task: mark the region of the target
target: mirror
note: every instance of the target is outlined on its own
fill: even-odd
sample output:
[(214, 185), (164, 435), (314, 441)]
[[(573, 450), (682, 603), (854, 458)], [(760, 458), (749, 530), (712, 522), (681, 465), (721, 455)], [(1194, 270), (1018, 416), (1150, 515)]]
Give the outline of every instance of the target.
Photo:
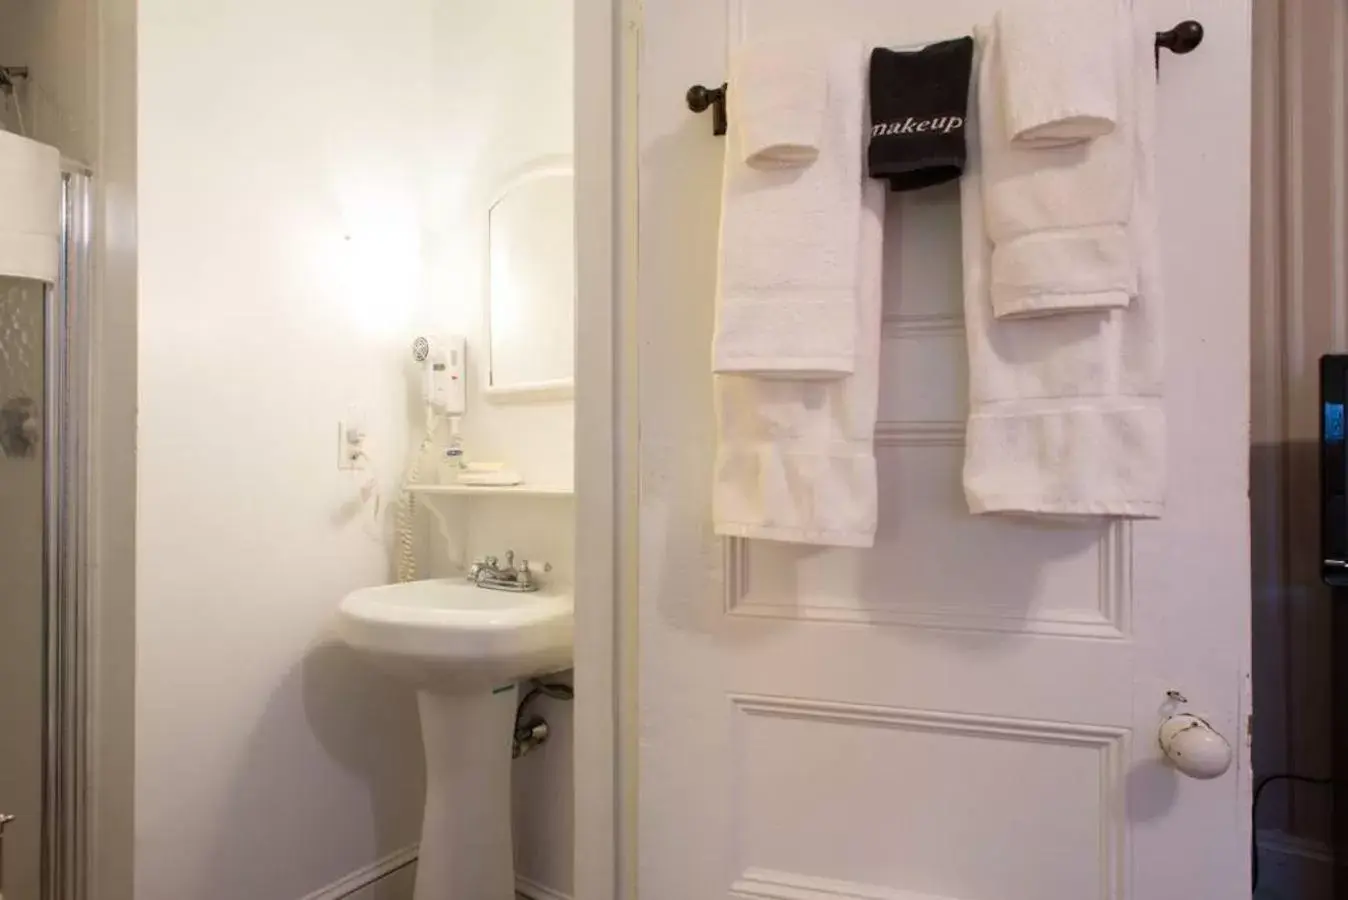
[(487, 395), (495, 399), (512, 400), (548, 399), (572, 396), (574, 381), (575, 264), (573, 170), (569, 159), (550, 159), (534, 164), (500, 190), (488, 213), (488, 254), (489, 264), (487, 318), (489, 365)]

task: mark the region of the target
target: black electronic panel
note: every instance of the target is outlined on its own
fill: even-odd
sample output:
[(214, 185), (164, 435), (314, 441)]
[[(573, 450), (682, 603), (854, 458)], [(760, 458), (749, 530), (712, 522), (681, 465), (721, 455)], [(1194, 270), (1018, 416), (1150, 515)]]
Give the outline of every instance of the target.
[(1321, 358), (1320, 384), (1321, 388), (1320, 479), (1321, 483), (1321, 545), (1322, 577), (1327, 584), (1348, 587), (1348, 455), (1345, 451), (1345, 403), (1348, 399), (1348, 355), (1326, 355)]

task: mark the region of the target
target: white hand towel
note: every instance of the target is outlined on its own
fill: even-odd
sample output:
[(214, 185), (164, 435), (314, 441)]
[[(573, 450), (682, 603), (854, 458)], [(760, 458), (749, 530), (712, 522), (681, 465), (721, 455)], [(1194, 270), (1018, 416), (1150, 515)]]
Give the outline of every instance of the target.
[[(1042, 57), (1059, 53), (1053, 22), (1061, 10), (998, 14), (999, 27), (986, 31), (977, 92), (983, 168), (984, 217), (994, 247), (990, 272), (993, 309), (999, 319), (1126, 308), (1137, 291), (1137, 260), (1128, 232), (1133, 200), (1135, 121), (1129, 18), (1118, 4), (1123, 0), (1082, 0), (1101, 20), (1094, 29), (1082, 27), (1069, 43), (1084, 41), (1098, 58), (1082, 66), (1081, 79), (1097, 85), (1099, 69), (1114, 72), (1117, 127), (1099, 139), (1045, 149), (1028, 149), (1014, 142), (1006, 121), (1011, 102), (1044, 103), (1045, 89), (1025, 66), (1005, 65), (1010, 48), (1002, 41), (1007, 32), (1021, 32), (1019, 54), (1029, 56), (1035, 24), (1046, 30), (1033, 49)], [(1058, 92), (1064, 106), (1072, 106), (1070, 86)], [(1061, 15), (1073, 20), (1086, 17), (1079, 11)]]
[[(970, 509), (976, 513), (1027, 513), (1155, 518), (1162, 513), (1165, 476), (1165, 429), (1162, 393), (1162, 295), (1156, 241), (1154, 194), (1154, 74), (1152, 70), (1152, 35), (1130, 25), (1132, 108), (1125, 112), (1137, 123), (1132, 130), (1130, 195), (1133, 199), (1128, 231), (1139, 267), (1139, 291), (1130, 308), (1011, 322), (994, 317), (991, 295), (992, 247), (985, 225), (986, 158), (976, 130), (988, 117), (971, 113), (970, 159), (962, 187), (966, 327), (971, 373), (971, 406), (963, 482)], [(991, 35), (979, 33), (980, 50), (985, 49)], [(989, 58), (984, 55), (979, 68), (986, 78)]]
[(744, 163), (750, 167), (769, 168), (806, 166), (817, 159), (823, 134), (828, 88), (827, 58), (823, 47), (815, 40), (788, 38), (749, 44), (737, 54), (729, 83), (736, 95), (738, 150)]
[(848, 43), (825, 49), (827, 94), (817, 159), (807, 167), (758, 169), (745, 163), (741, 130), (756, 114), (732, 79), (728, 90), (731, 146), (727, 148), (723, 188), (719, 313), (713, 353), (714, 372), (794, 379), (836, 379), (853, 373), (857, 356), (856, 311), (860, 279), (857, 223), (860, 217), (866, 60), (861, 45)]
[(874, 436), (878, 407), (885, 184), (867, 179), (859, 231), (862, 274), (860, 301), (853, 313), (859, 344), (855, 373), (849, 378), (824, 382), (793, 381), (724, 375), (715, 378), (719, 442), (714, 478), (713, 515), (716, 534), (831, 546), (872, 547), (877, 523), (877, 490)]
[(1024, 0), (997, 12), (994, 23), (1001, 49), (998, 76), (1004, 92), (1006, 132), (1014, 143), (1028, 149), (1058, 146), (1090, 140), (1113, 132), (1118, 121), (1120, 76), (1113, 54), (1101, 50), (1113, 46), (1118, 30), (1127, 27), (1116, 0)]

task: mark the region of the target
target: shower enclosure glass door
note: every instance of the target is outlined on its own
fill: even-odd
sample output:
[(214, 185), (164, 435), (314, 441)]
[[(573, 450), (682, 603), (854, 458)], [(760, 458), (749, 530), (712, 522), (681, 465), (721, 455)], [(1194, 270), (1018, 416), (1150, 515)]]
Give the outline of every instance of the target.
[(44, 543), (46, 534), (44, 440), (46, 373), (45, 349), (49, 286), (39, 281), (0, 276), (0, 536), (0, 682), (0, 815), (14, 818), (5, 825), (0, 860), (0, 895), (15, 900), (39, 898), (43, 796), (45, 589)]
[(61, 180), (59, 269), (52, 282), (0, 274), (0, 819), (13, 818), (0, 826), (0, 897), (4, 900), (77, 900), (81, 895), (83, 740), (84, 529), (83, 420), (86, 409), (87, 308), (89, 261), (89, 185), (86, 173), (66, 170)]

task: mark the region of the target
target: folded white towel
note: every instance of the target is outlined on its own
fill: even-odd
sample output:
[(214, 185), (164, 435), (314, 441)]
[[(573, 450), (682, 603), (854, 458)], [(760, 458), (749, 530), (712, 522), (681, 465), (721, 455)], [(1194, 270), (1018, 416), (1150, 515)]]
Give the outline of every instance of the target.
[(61, 194), (60, 154), (57, 149), (0, 129), (0, 197), (5, 198), (0, 205), (0, 275), (53, 282), (58, 279)]
[(883, 231), (886, 190), (883, 182), (867, 180), (859, 231), (863, 277), (859, 303), (853, 313), (860, 346), (853, 376), (826, 382), (794, 381), (725, 375), (715, 378), (719, 435), (713, 495), (714, 532), (721, 535), (835, 546), (872, 547), (878, 518), (874, 433), (878, 410), (880, 335), (882, 303)]
[[(1162, 513), (1165, 475), (1165, 431), (1162, 395), (1162, 296), (1156, 240), (1154, 192), (1154, 81), (1151, 34), (1130, 24), (1132, 107), (1123, 111), (1137, 126), (1128, 130), (1132, 138), (1129, 189), (1132, 205), (1127, 233), (1139, 267), (1139, 290), (1130, 308), (1025, 321), (1005, 321), (994, 317), (991, 280), (993, 251), (983, 216), (988, 163), (977, 130), (989, 117), (971, 113), (970, 157), (962, 187), (965, 311), (971, 375), (971, 404), (963, 481), (969, 506), (974, 513), (1007, 512), (1156, 518)], [(991, 35), (979, 32), (980, 51), (986, 49)], [(986, 79), (990, 58), (983, 55), (979, 68)], [(978, 90), (974, 105), (983, 102), (984, 92)]]
[[(988, 232), (994, 246), (990, 287), (994, 312), (1000, 318), (1126, 308), (1137, 291), (1137, 262), (1128, 235), (1134, 180), (1134, 79), (1131, 75), (1130, 24), (1118, 0), (1081, 0), (1095, 15), (1089, 18), (1079, 10), (1067, 13), (1058, 4), (1032, 15), (1030, 11), (998, 14), (998, 26), (986, 31), (977, 92), (983, 168), (984, 213)], [(1044, 103), (1054, 109), (1075, 109), (1072, 86), (1060, 87), (1055, 94), (1038, 81), (1039, 71), (1027, 65), (1032, 48), (1041, 58), (1059, 54), (1057, 18), (1089, 19), (1095, 28), (1081, 27), (1070, 41), (1069, 57), (1086, 56), (1081, 46), (1099, 58), (1081, 61), (1079, 74), (1058, 73), (1064, 83), (1075, 78), (1099, 88), (1105, 80), (1113, 87), (1115, 129), (1096, 140), (1033, 150), (1014, 142), (1006, 121), (1012, 101), (1029, 105)], [(1002, 39), (1008, 33), (1018, 33), (1023, 64), (1013, 67), (1004, 64), (1009, 49)], [(1106, 79), (1099, 73), (1106, 68), (1116, 77)], [(1037, 27), (1044, 33), (1036, 40), (1031, 36)]]
[(785, 38), (746, 45), (734, 58), (730, 82), (736, 95), (738, 150), (744, 163), (752, 167), (767, 168), (805, 166), (815, 161), (819, 154), (828, 96), (827, 60), (825, 49), (818, 41), (800, 38)]
[(723, 187), (719, 313), (713, 353), (713, 371), (795, 379), (839, 378), (853, 373), (857, 357), (856, 310), (859, 289), (858, 222), (860, 218), (866, 61), (861, 44), (846, 43), (824, 49), (827, 92), (817, 159), (809, 166), (790, 168), (749, 167), (740, 151), (742, 125), (757, 115), (732, 79), (728, 93), (731, 147), (727, 147)]
[(1014, 143), (1027, 148), (1053, 147), (1089, 140), (1111, 133), (1118, 122), (1120, 74), (1112, 54), (1100, 50), (1112, 46), (1118, 31), (1128, 27), (1116, 0), (1022, 0), (998, 12), (993, 23), (1001, 49), (998, 75), (1003, 91), (1006, 132)]

